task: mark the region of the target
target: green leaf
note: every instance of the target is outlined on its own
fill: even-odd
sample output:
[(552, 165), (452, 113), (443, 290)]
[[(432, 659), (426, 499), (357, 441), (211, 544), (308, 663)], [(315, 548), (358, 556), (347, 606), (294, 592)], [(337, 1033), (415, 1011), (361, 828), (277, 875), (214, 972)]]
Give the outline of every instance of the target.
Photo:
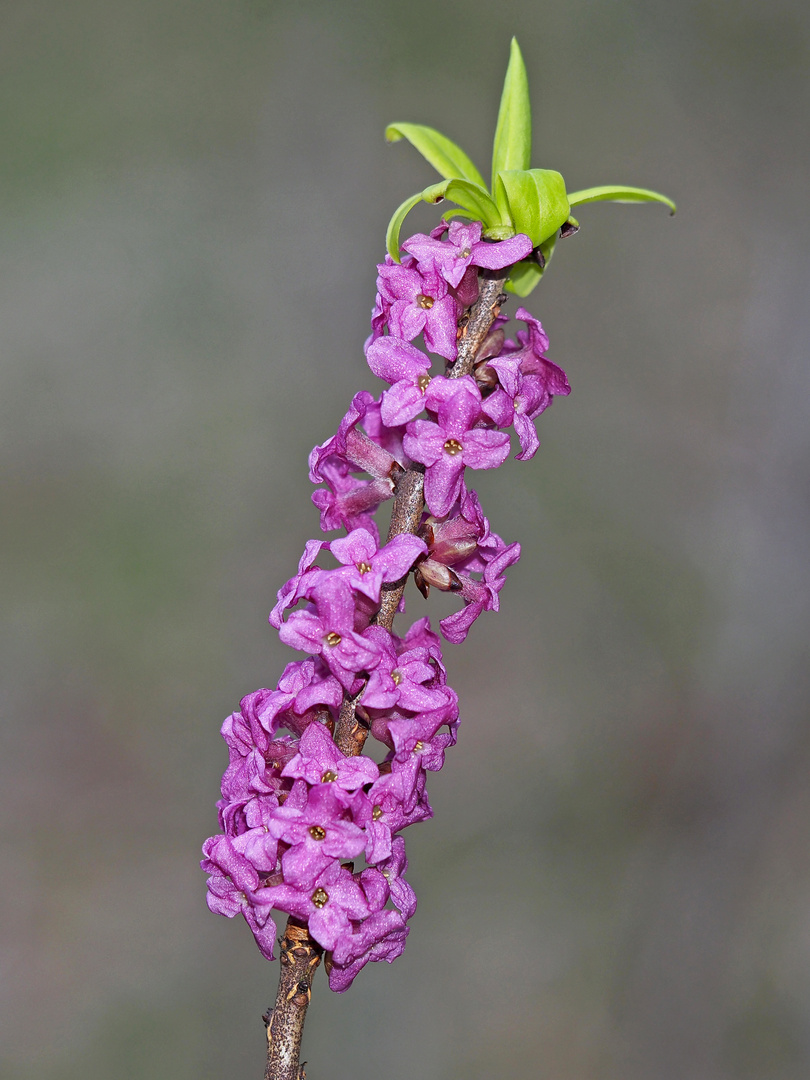
[(484, 187), (464, 180), (452, 179), (447, 182), (445, 197), (453, 201), (473, 215), (474, 219), (482, 222), (485, 227), (500, 224), (500, 216), (497, 206)]
[(568, 219), (570, 211), (564, 180), (560, 173), (553, 170), (532, 169), (528, 170), (506, 170), (499, 173), (496, 182), (496, 191), (502, 186), (508, 201), (509, 217), (517, 232), (529, 235), (535, 248), (553, 235)]
[(534, 261), (524, 260), (512, 267), (509, 278), (505, 286), (505, 290), (520, 297), (527, 297), (539, 282), (543, 272), (540, 266)]
[(399, 251), (399, 239), (401, 228), (405, 218), (412, 208), (421, 201), (434, 202), (440, 201), (444, 194), (448, 181), (444, 181), (426, 189), (406, 199), (397, 209), (390, 220), (386, 233), (386, 247), (388, 252), (397, 264), (401, 261)]
[(504, 287), (507, 291), (523, 298), (529, 295), (539, 282), (545, 271), (552, 256), (557, 239), (556, 233), (539, 246), (545, 260), (545, 264), (542, 268), (534, 259), (526, 259), (515, 265), (510, 272), (510, 276)]
[(485, 181), (474, 164), (464, 151), (448, 138), (436, 130), (427, 126), (407, 123), (394, 123), (387, 127), (385, 133), (386, 140), (392, 143), (404, 138), (408, 140), (436, 170), (442, 176), (446, 179), (458, 178), (467, 180), (485, 188)]
[(461, 208), (453, 208), (442, 213), (442, 219), (447, 222), (455, 218), (463, 218), (469, 220), (476, 220), (469, 210)]
[(460, 179), (448, 179), (430, 186), (405, 200), (396, 210), (389, 223), (386, 234), (386, 246), (388, 252), (396, 262), (400, 263), (399, 246), (399, 238), (402, 225), (407, 214), (421, 201), (434, 204), (446, 198), (456, 203), (463, 208), (463, 213), (472, 219), (492, 224), (498, 224), (498, 213), (497, 208), (485, 189), (476, 184)]
[(512, 216), (508, 195), (502, 177), (503, 173), (499, 173), (495, 178), (493, 186), (493, 193), (502, 224), (508, 223), (508, 225), (513, 227)]
[(597, 201), (610, 201), (622, 203), (651, 202), (659, 202), (669, 207), (673, 215), (676, 211), (676, 204), (671, 199), (664, 195), (648, 189), (611, 185), (605, 185), (582, 190), (574, 193), (569, 193), (568, 198), (571, 207)]
[(492, 187), (494, 192), (497, 174), (505, 170), (525, 170), (529, 168), (531, 157), (531, 111), (526, 70), (517, 41), (514, 37), (511, 42), (509, 62), (503, 88), (494, 141), (492, 163)]

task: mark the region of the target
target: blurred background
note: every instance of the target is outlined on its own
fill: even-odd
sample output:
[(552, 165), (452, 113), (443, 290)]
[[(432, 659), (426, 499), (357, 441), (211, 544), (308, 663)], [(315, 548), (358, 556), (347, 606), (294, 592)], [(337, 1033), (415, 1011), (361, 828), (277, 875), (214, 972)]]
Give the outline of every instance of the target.
[[(394, 119), (430, 123), (460, 142), (486, 171), (510, 36), (519, 36), (532, 84), (536, 165), (560, 169), (570, 189), (621, 182), (664, 190), (680, 204), (674, 220), (663, 207), (587, 206), (528, 305), (543, 321), (574, 390), (541, 419), (538, 457), (474, 479), (495, 530), (524, 549), (502, 595), (502, 611), (479, 620), (464, 647), (448, 647), (449, 678), (462, 700), (461, 741), (430, 788), (436, 819), (409, 831), (410, 879), (420, 898), (406, 954), (393, 965), (371, 964), (343, 997), (318, 976), (303, 1049), (311, 1078), (635, 1080), (790, 1080), (810, 1074), (810, 797), (808, 520), (810, 275), (807, 198), (810, 8), (799, 0), (503, 0), (499, 1), (277, 0), (12, 0), (0, 10), (0, 342), (2, 613), (0, 1072), (4, 1080), (248, 1080), (263, 1074), (263, 1010), (275, 996), (278, 968), (262, 959), (245, 924), (208, 913), (198, 847), (216, 828), (214, 805), (227, 754), (218, 727), (246, 691), (274, 684), (289, 658), (265, 618), (318, 522), (305, 472), (308, 449), (330, 436), (357, 388), (379, 388), (361, 355), (390, 212), (435, 175), (408, 145), (385, 146), (383, 126)], [(438, 211), (424, 206), (409, 219), (410, 232), (431, 227)]]

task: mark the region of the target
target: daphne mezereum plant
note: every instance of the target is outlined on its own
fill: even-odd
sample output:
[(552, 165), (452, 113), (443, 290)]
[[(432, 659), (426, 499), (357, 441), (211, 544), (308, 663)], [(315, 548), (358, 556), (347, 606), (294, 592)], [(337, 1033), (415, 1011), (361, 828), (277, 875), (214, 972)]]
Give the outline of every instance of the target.
[[(443, 767), (445, 750), (457, 742), (458, 695), (447, 685), (440, 638), (423, 616), (400, 635), (392, 629), (410, 575), (425, 598), (432, 588), (456, 594), (462, 606), (438, 624), (445, 640), (460, 644), (481, 612), (498, 609), (506, 569), (518, 560), (521, 547), (493, 533), (466, 472), (502, 466), (510, 452), (512, 428), (519, 444), (518, 461), (531, 460), (539, 446), (534, 422), (556, 397), (570, 393), (565, 372), (547, 357), (548, 339), (540, 322), (521, 306), (514, 315), (524, 326), (508, 339), (502, 307), (509, 291), (526, 297), (542, 277), (557, 240), (579, 229), (571, 208), (595, 200), (673, 202), (647, 189), (607, 186), (568, 193), (558, 171), (530, 168), (531, 121), (525, 66), (513, 39), (494, 142), (491, 189), (462, 149), (432, 128), (404, 123), (389, 126), (388, 140), (407, 139), (444, 178), (403, 203), (391, 220), (365, 354), (371, 371), (389, 384), (378, 399), (360, 389), (333, 436), (310, 453), (310, 476), (322, 531), (346, 530), (337, 539), (308, 541), (295, 575), (282, 588), (269, 620), (285, 644), (308, 655), (287, 665), (276, 688), (249, 693), (221, 728), (230, 754), (218, 807), (221, 832), (204, 843), (209, 908), (228, 917), (243, 914), (263, 955), (272, 961), (277, 933), (272, 910), (289, 915), (280, 944), (281, 974), (276, 1006), (267, 1015), (267, 1080), (300, 1080), (299, 1049), (314, 972), (323, 956), (331, 990), (344, 992), (368, 961), (393, 961), (404, 948), (417, 898), (407, 881), (404, 829), (433, 815), (426, 791), (427, 774)], [(401, 224), (417, 201), (456, 203), (429, 235), (417, 234), (400, 243)], [(386, 542), (381, 544), (376, 512), (388, 499), (393, 502)], [(388, 749), (381, 766), (362, 752), (369, 735)]]

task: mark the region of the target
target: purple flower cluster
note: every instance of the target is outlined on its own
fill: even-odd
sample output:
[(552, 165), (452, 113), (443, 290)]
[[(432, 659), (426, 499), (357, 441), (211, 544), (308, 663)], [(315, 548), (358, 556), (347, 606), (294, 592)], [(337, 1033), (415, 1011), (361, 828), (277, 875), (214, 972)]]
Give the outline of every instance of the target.
[[(402, 953), (417, 899), (403, 876), (407, 866), (402, 829), (433, 815), (426, 791), (426, 773), (442, 768), (445, 749), (456, 742), (459, 701), (447, 683), (439, 638), (423, 617), (400, 638), (378, 618), (384, 589), (412, 574), (423, 596), (432, 587), (457, 594), (464, 605), (439, 623), (445, 639), (460, 643), (483, 610), (497, 610), (506, 568), (518, 560), (521, 548), (492, 533), (475, 491), (466, 488), (466, 470), (497, 468), (509, 455), (512, 426), (520, 444), (519, 460), (531, 458), (539, 445), (533, 422), (556, 396), (570, 392), (564, 372), (544, 356), (549, 344), (540, 323), (520, 307), (516, 316), (526, 324), (513, 341), (504, 338), (504, 316), (496, 315), (470, 374), (452, 377), (465, 315), (479, 296), (479, 272), (504, 270), (528, 255), (532, 241), (520, 235), (499, 243), (481, 241), (481, 224), (455, 222), (407, 240), (401, 266), (388, 259), (379, 267), (378, 292), (365, 353), (371, 370), (389, 384), (378, 400), (365, 390), (357, 394), (333, 437), (311, 451), (310, 470), (323, 531), (345, 528), (345, 537), (308, 541), (295, 576), (282, 587), (270, 618), (282, 641), (308, 656), (288, 664), (276, 688), (249, 693), (221, 728), (230, 754), (218, 805), (221, 833), (205, 841), (202, 868), (209, 873), (208, 904), (212, 911), (232, 917), (241, 911), (265, 956), (272, 960), (276, 930), (271, 910), (283, 911), (307, 924), (310, 936), (326, 951), (330, 988), (343, 992), (367, 961), (392, 960)], [(408, 471), (424, 473), (425, 511), (413, 532), (402, 532), (382, 544), (374, 514)], [(346, 756), (333, 737), (347, 708), (364, 730), (388, 749), (381, 765), (365, 755)], [(431, 352), (444, 359), (447, 373), (433, 375)]]

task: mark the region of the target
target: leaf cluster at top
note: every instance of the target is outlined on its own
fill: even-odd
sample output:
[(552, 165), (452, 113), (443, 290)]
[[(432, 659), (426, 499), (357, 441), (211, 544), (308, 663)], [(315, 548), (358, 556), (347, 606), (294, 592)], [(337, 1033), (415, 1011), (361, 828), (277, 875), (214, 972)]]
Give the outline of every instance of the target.
[(461, 217), (482, 222), (484, 238), (497, 241), (522, 233), (532, 238), (534, 255), (513, 267), (506, 287), (521, 296), (527, 296), (539, 281), (550, 258), (561, 228), (574, 231), (579, 225), (571, 215), (572, 207), (593, 201), (636, 202), (659, 201), (675, 212), (675, 203), (666, 196), (647, 189), (615, 185), (605, 185), (567, 193), (562, 175), (555, 170), (531, 168), (531, 110), (526, 69), (517, 41), (513, 37), (494, 138), (490, 189), (470, 157), (454, 142), (433, 128), (408, 122), (388, 125), (385, 138), (392, 143), (404, 138), (411, 143), (444, 179), (407, 198), (391, 217), (386, 236), (388, 253), (400, 262), (399, 237), (404, 218), (419, 201), (434, 203), (449, 199), (457, 207), (445, 213), (443, 218)]

